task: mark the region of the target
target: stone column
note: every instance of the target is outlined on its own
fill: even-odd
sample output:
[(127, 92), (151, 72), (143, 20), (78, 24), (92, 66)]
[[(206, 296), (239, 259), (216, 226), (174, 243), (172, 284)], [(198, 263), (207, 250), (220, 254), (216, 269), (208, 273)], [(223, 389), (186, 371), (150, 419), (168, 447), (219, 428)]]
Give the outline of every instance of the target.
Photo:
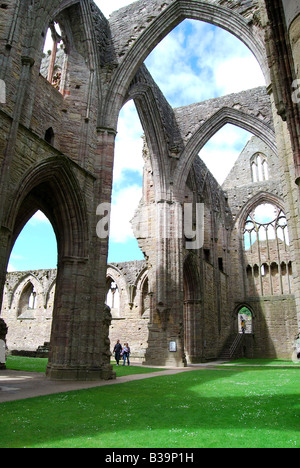
[(151, 322), (149, 326), (149, 333), (148, 348), (146, 354), (146, 363), (151, 364), (181, 367), (186, 366), (186, 360), (184, 352), (183, 281), (183, 260), (182, 237), (182, 204), (164, 200), (156, 203), (156, 220), (150, 220), (156, 225), (155, 234), (152, 244), (153, 248), (152, 252), (148, 251), (150, 264), (155, 268), (156, 280), (154, 295), (152, 302)]
[(47, 374), (50, 379), (89, 380), (113, 379), (115, 375), (110, 364), (110, 352), (109, 329), (111, 318), (110, 309), (105, 305), (107, 260), (108, 250), (108, 231), (100, 236), (99, 222), (109, 221), (109, 213), (100, 216), (99, 206), (103, 205), (108, 208), (111, 198), (114, 151), (115, 132), (109, 129), (99, 128), (97, 132), (98, 137), (95, 160), (95, 174), (94, 191), (89, 210), (89, 249), (87, 258), (63, 258), (58, 267), (57, 287), (54, 311), (49, 364)]

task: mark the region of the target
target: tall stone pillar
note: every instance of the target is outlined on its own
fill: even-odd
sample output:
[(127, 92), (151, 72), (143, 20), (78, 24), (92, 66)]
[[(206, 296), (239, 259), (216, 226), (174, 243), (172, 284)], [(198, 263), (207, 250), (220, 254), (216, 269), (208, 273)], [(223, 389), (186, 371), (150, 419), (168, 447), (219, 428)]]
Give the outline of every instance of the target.
[(182, 204), (164, 200), (156, 204), (156, 220), (150, 220), (156, 227), (151, 234), (156, 236), (152, 240), (153, 251), (146, 251), (149, 256), (149, 262), (155, 270), (155, 288), (152, 305), (151, 321), (149, 325), (149, 332), (148, 349), (146, 353), (146, 364), (182, 367), (186, 365), (186, 360), (184, 352), (184, 341), (183, 269), (182, 234)]
[[(109, 204), (111, 200), (115, 131), (109, 129), (99, 128), (97, 132), (98, 138), (95, 161), (95, 172), (94, 191), (91, 204), (88, 208), (89, 216), (88, 223), (89, 227), (88, 258), (63, 258), (58, 267), (57, 289), (55, 302), (49, 364), (47, 374), (50, 379), (89, 380), (111, 379), (115, 377), (110, 361), (110, 354), (109, 328), (111, 320), (110, 309), (105, 305), (108, 240)], [(100, 206), (104, 207), (101, 215)], [(98, 229), (101, 222), (103, 229)]]

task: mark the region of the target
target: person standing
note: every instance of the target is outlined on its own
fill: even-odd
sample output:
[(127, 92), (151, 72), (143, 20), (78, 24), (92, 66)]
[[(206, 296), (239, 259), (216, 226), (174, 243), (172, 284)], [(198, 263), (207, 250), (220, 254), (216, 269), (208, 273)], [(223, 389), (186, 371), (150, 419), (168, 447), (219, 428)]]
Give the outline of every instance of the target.
[(241, 318), (241, 328), (242, 334), (245, 334), (246, 330), (246, 323), (244, 318), (242, 316)]
[(118, 340), (114, 348), (115, 358), (117, 365), (118, 367), (119, 365), (119, 363), (122, 351), (122, 347), (120, 343), (120, 340)]
[(129, 343), (125, 343), (124, 345), (123, 352), (123, 366), (127, 365), (126, 364), (126, 360), (127, 358), (128, 365), (129, 367), (130, 363), (130, 348), (128, 344)]

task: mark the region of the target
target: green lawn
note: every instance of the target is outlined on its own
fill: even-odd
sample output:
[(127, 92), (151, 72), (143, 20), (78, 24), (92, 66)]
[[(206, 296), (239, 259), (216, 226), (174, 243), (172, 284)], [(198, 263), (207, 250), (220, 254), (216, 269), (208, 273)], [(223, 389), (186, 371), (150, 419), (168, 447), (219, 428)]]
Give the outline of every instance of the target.
[[(298, 368), (279, 368), (263, 367), (257, 368), (227, 368), (216, 370), (197, 370), (173, 376), (163, 376), (135, 382), (49, 396), (14, 402), (0, 404), (1, 421), (0, 430), (0, 448), (29, 447), (35, 448), (62, 447), (145, 448), (258, 447), (296, 448), (300, 446), (300, 373)], [(117, 368), (122, 372), (125, 368)]]
[(42, 358), (30, 358), (18, 356), (8, 356), (6, 363), (6, 369), (13, 370), (29, 372), (38, 372), (45, 373), (48, 362), (48, 359)]
[[(7, 369), (12, 370), (31, 372), (36, 372), (45, 373), (48, 362), (48, 359), (42, 358), (31, 358), (15, 356), (8, 356), (6, 363)], [(150, 373), (154, 371), (157, 372), (165, 369), (155, 369), (146, 367), (136, 366), (121, 366), (123, 365), (117, 366), (113, 360), (112, 364), (115, 371), (118, 377), (129, 375), (137, 374)]]
[(239, 365), (246, 366), (285, 366), (283, 367), (290, 366), (300, 366), (300, 361), (296, 362), (290, 361), (286, 361), (278, 359), (250, 359), (242, 358), (244, 359), (240, 359), (234, 360), (229, 363), (223, 365), (230, 366), (241, 366)]

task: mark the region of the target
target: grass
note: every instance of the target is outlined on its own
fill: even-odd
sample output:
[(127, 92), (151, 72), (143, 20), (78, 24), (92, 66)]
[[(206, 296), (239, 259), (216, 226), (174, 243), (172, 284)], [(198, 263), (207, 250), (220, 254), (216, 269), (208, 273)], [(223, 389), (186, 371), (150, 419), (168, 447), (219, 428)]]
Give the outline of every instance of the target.
[(18, 356), (8, 356), (6, 362), (6, 369), (13, 370), (29, 372), (34, 372), (45, 373), (48, 362), (48, 359), (42, 358), (30, 358)]
[[(300, 374), (298, 368), (261, 367), (257, 368), (240, 367), (214, 370), (196, 370), (172, 376), (162, 376), (139, 381), (13, 402), (0, 404), (1, 421), (0, 430), (0, 447), (61, 448), (125, 448), (200, 448), (204, 447), (221, 448), (300, 448), (300, 429)], [(118, 371), (122, 372), (128, 369), (119, 367)]]
[[(8, 356), (6, 363), (7, 369), (20, 371), (31, 372), (45, 373), (48, 362), (48, 358), (31, 358), (16, 356)], [(137, 374), (143, 374), (150, 373), (154, 371), (154, 369), (152, 368), (137, 366), (116, 366), (113, 360), (112, 364), (116, 373), (118, 377)], [(164, 369), (155, 369), (155, 373), (156, 372), (166, 370)]]
[(285, 367), (290, 366), (300, 366), (300, 362), (286, 361), (278, 359), (251, 359), (241, 358), (243, 359), (234, 360), (227, 364), (223, 364), (223, 365), (230, 366), (281, 366)]

